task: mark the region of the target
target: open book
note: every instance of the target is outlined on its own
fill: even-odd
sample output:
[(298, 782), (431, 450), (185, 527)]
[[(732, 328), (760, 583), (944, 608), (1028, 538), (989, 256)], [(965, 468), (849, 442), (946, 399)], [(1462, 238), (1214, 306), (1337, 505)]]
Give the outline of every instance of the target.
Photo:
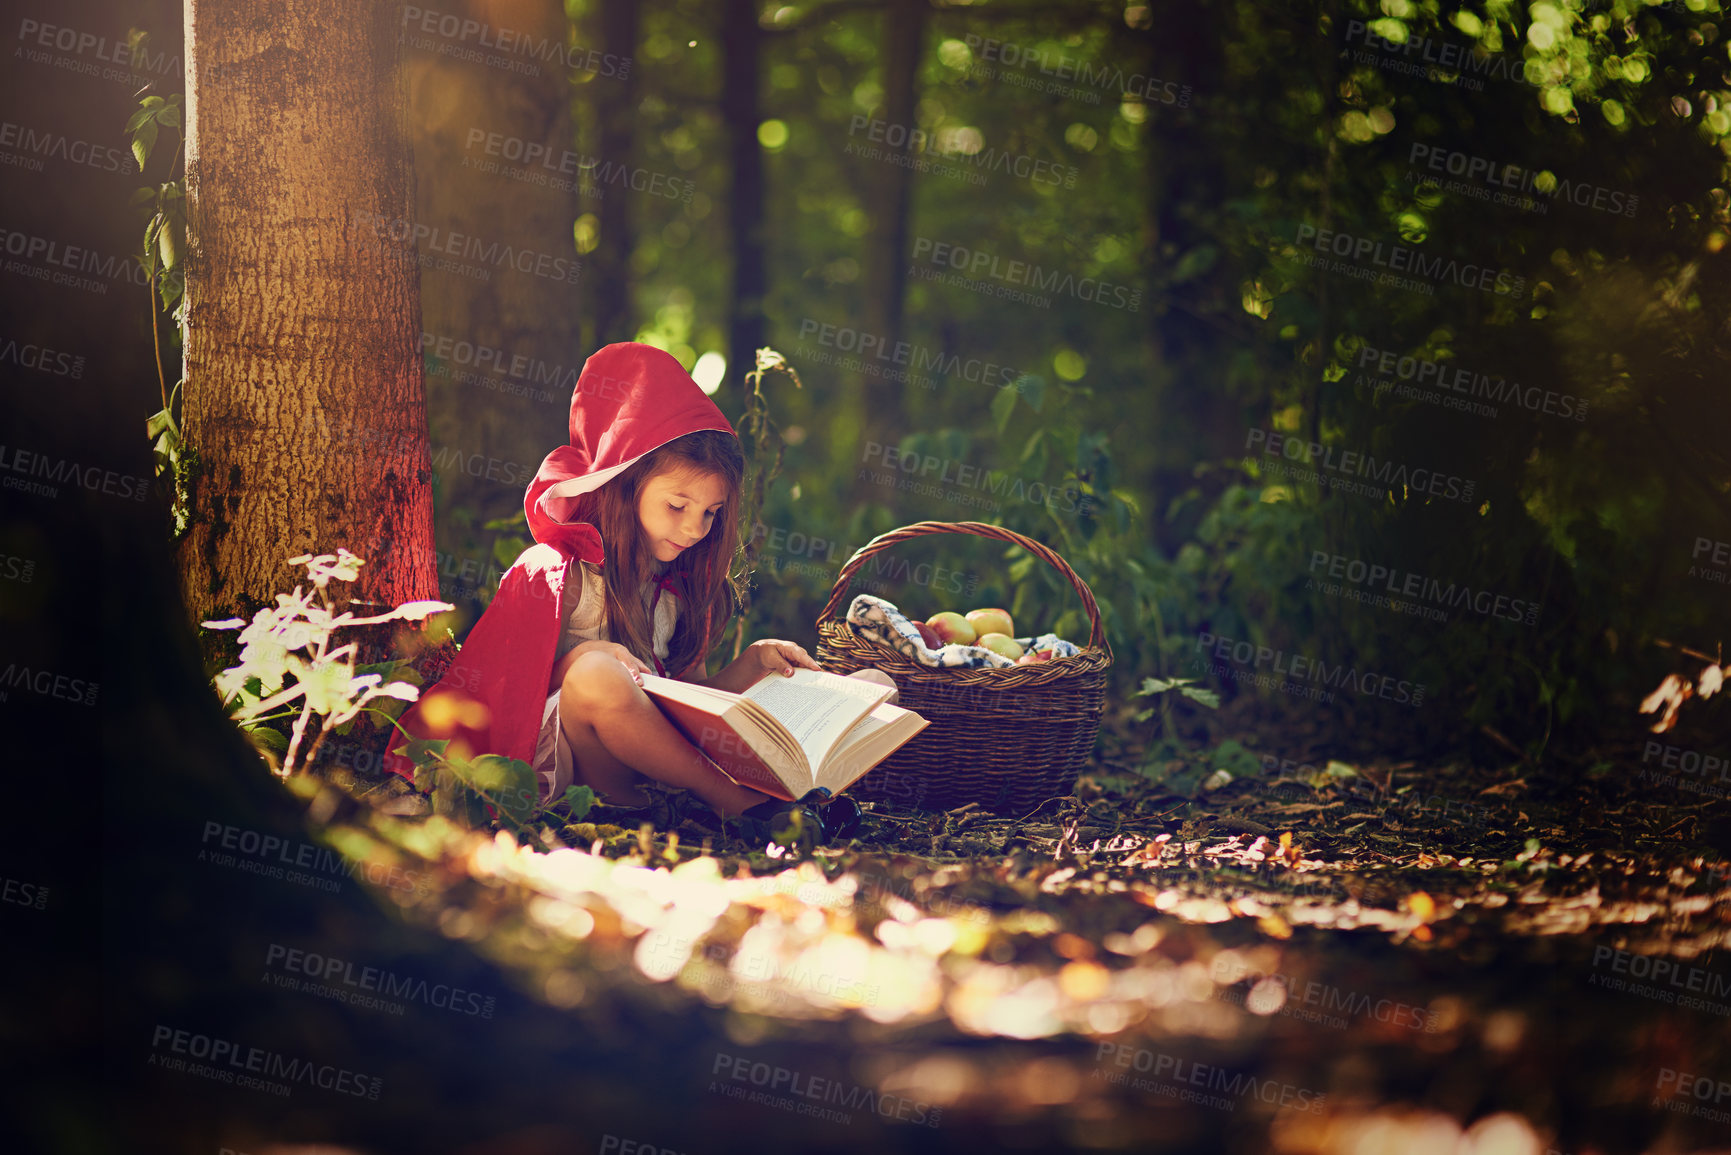
[(792, 676), (768, 675), (738, 694), (644, 673), (642, 687), (683, 734), (737, 783), (792, 801), (820, 785), (838, 795), (929, 724), (921, 716), (883, 701), (894, 691), (889, 686), (798, 667)]

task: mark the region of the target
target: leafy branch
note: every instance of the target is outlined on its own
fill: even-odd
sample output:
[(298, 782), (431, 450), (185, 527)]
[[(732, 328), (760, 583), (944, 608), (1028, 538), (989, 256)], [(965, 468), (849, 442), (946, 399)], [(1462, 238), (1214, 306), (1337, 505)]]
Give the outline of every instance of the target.
[(304, 761), (312, 763), (328, 732), (353, 720), (373, 699), (388, 698), (405, 704), (417, 700), (419, 688), (405, 681), (384, 682), (382, 672), (355, 672), (356, 642), (331, 647), (336, 630), (397, 620), (419, 620), (455, 607), (437, 600), (411, 601), (381, 615), (361, 618), (348, 611), (336, 614), (328, 590), (330, 581), (354, 582), (364, 561), (342, 548), (335, 554), (303, 555), (289, 559), (289, 565), (306, 565), (312, 588), (297, 585), (292, 594), (278, 594), (276, 607), (260, 608), (250, 623), (238, 618), (201, 623), (208, 629), (240, 629), (240, 663), (215, 675), (215, 687), (234, 719), (250, 733), (280, 714), (272, 713), (298, 699), (300, 703), (279, 774), (286, 777), (294, 772), (303, 739), (314, 714), (321, 715), (322, 723)]
[[(798, 374), (776, 350), (766, 347), (756, 351), (756, 368), (745, 376), (746, 410), (735, 428), (746, 452), (750, 476), (740, 514), (741, 535), (740, 574), (750, 576), (764, 541), (755, 531), (768, 491), (781, 472), (786, 446), (780, 428), (773, 420), (762, 386), (766, 374), (777, 371), (786, 374), (797, 388), (804, 388)], [(748, 589), (744, 596), (736, 626), (732, 657), (737, 659), (741, 651), (751, 601)], [(772, 443), (774, 451), (773, 463), (765, 465)]]
[[(164, 129), (172, 134), (176, 145), (163, 181), (136, 189), (129, 202), (146, 217), (141, 247), (135, 257), (147, 274), (155, 366), (162, 408), (147, 419), (146, 435), (152, 442), (156, 477), (165, 477), (171, 489), (175, 538), (182, 536), (190, 525), (189, 484), (197, 462), (196, 450), (186, 443), (176, 411), (176, 399), (183, 399), (184, 374), (171, 389), (167, 384), (157, 309), (169, 314), (174, 323), (174, 345), (183, 348), (186, 313), (184, 258), (186, 247), (185, 181), (182, 160), (185, 150), (182, 93), (165, 96), (145, 95), (125, 125), (139, 172), (143, 173)], [(134, 28), (127, 36), (135, 67), (146, 50), (149, 34)]]

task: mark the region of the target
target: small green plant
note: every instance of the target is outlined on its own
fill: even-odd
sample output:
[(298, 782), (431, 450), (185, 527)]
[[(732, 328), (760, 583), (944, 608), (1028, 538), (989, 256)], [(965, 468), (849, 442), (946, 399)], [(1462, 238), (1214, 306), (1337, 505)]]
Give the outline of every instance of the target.
[[(771, 416), (768, 401), (762, 390), (764, 377), (772, 371), (788, 375), (796, 388), (803, 388), (798, 374), (776, 350), (766, 347), (757, 350), (755, 368), (745, 376), (746, 409), (736, 427), (747, 459), (747, 477), (739, 514), (741, 543), (738, 570), (748, 580), (765, 539), (755, 532), (767, 495), (781, 471), (787, 446), (780, 429)], [(732, 657), (737, 658), (741, 652), (750, 608), (750, 594), (746, 592), (736, 623)], [(773, 461), (769, 460), (773, 446)]]
[[(471, 827), (487, 826), (495, 819), (509, 823), (520, 831), (528, 831), (531, 818), (552, 807), (540, 805), (538, 785), (530, 763), (490, 753), (467, 759), (448, 754), (450, 739), (413, 739), (393, 750), (416, 764), (415, 789), (432, 797), (434, 812)], [(580, 785), (569, 787), (560, 800), (570, 812), (572, 821), (582, 821), (596, 801), (591, 787)]]
[[(406, 681), (386, 681), (380, 668), (355, 669), (356, 642), (332, 646), (337, 630), (398, 620), (419, 620), (455, 607), (438, 600), (411, 601), (383, 614), (364, 618), (347, 611), (335, 613), (328, 586), (334, 580), (353, 583), (365, 561), (342, 548), (336, 554), (303, 555), (289, 559), (288, 565), (306, 565), (311, 587), (298, 584), (292, 594), (278, 594), (276, 607), (261, 608), (250, 622), (237, 618), (202, 623), (207, 629), (240, 629), (240, 663), (215, 675), (215, 686), (231, 716), (260, 746), (274, 754), (282, 736), (267, 725), (283, 718), (294, 718), (277, 773), (287, 777), (300, 765), (312, 763), (328, 733), (353, 721), (363, 711), (381, 714), (395, 724), (395, 714), (419, 697), (418, 686)], [(322, 718), (316, 736), (303, 761), (299, 751), (314, 715)], [(394, 710), (368, 705), (378, 698), (392, 701)]]
[[(174, 539), (184, 536), (191, 522), (189, 487), (197, 465), (198, 453), (184, 438), (175, 406), (184, 398), (184, 375), (170, 389), (166, 381), (158, 310), (169, 314), (174, 323), (172, 345), (183, 348), (186, 308), (183, 258), (186, 251), (185, 181), (181, 162), (184, 154), (183, 99), (180, 93), (144, 96), (124, 127), (142, 174), (164, 129), (172, 134), (176, 145), (163, 181), (136, 189), (130, 203), (146, 217), (141, 249), (135, 256), (147, 275), (155, 365), (162, 408), (147, 419), (146, 436), (152, 443), (155, 475), (170, 488)], [(136, 66), (148, 43), (148, 34), (134, 28), (127, 37)]]

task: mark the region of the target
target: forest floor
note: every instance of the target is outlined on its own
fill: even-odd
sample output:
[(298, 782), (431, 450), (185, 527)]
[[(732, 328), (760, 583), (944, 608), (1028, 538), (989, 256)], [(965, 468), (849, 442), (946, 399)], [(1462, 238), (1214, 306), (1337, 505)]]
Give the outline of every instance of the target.
[(1102, 757), (1069, 795), (1017, 816), (967, 806), (941, 813), (871, 803), (857, 838), (782, 858), (730, 840), (712, 817), (671, 811), (662, 828), (610, 824), (608, 808), (546, 827), (544, 852), (419, 816), (400, 781), (348, 777), (340, 791), (308, 779), (301, 788), (331, 842), (352, 856), (417, 868), (429, 885), (381, 892), (406, 920), (468, 943), (539, 1004), (566, 1012), (596, 1039), (660, 1016), (715, 1040), (708, 1052), (663, 1063), (672, 1096), (704, 1116), (736, 1111), (810, 1149), (990, 1149), (1579, 1152), (1731, 1150), (1731, 806), (1721, 785), (1642, 761), (1640, 744), (1565, 766), (1511, 757), (1502, 767), (1303, 759), (1203, 787), (1215, 768), (1200, 754), (1139, 773), (1140, 752), (1109, 725)]

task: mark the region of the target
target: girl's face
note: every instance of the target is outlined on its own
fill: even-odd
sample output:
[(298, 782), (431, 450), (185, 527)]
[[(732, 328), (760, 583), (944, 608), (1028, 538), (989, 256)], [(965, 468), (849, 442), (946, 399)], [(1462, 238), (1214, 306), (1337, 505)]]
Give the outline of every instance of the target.
[(658, 472), (646, 481), (639, 495), (638, 513), (640, 524), (656, 559), (664, 563), (671, 562), (706, 536), (724, 506), (727, 495), (726, 482), (717, 474), (687, 470)]

